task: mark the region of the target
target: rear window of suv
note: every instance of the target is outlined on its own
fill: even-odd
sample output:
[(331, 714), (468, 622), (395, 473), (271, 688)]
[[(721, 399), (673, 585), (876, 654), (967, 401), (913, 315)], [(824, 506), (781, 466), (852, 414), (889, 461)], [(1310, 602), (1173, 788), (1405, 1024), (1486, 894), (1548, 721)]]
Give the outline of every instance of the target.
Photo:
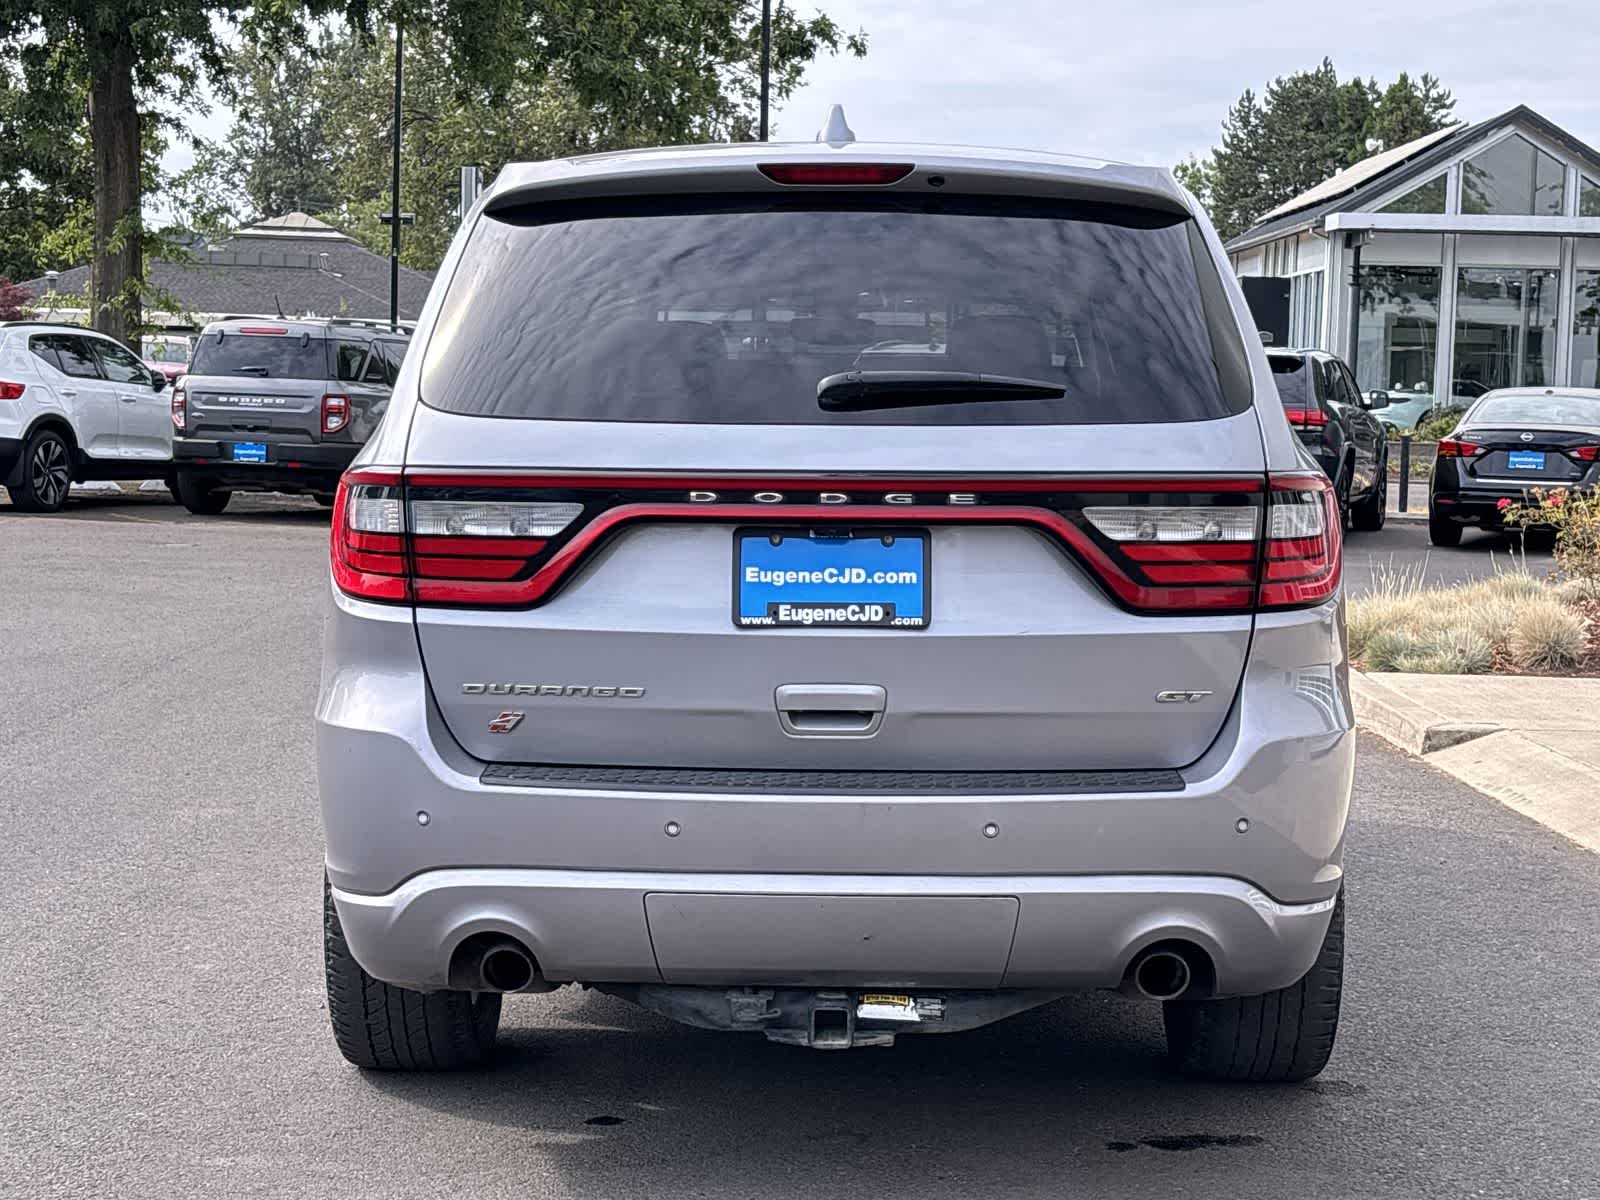
[[(587, 201), (581, 206), (543, 206), (485, 215), (478, 221), (450, 283), (423, 367), (422, 400), (448, 412), (508, 418), (742, 424), (999, 425), (1169, 422), (1218, 418), (1248, 408), (1250, 394), (1225, 394), (1212, 344), (1221, 331), (1221, 285), (1192, 221), (1165, 213), (1104, 205), (1003, 200), (784, 197), (780, 199)], [(970, 402), (862, 412), (824, 412), (816, 399), (820, 379), (851, 370), (965, 371), (1046, 380), (1065, 389), (1062, 398)]]
[(1308, 357), (1277, 354), (1268, 354), (1268, 359), (1283, 407), (1300, 409), (1317, 407), (1313, 377), (1314, 365)]
[(325, 380), (331, 377), (327, 339), (300, 334), (258, 334), (224, 331), (220, 337), (214, 331), (203, 335), (194, 348), (190, 371), (197, 376), (244, 376)]

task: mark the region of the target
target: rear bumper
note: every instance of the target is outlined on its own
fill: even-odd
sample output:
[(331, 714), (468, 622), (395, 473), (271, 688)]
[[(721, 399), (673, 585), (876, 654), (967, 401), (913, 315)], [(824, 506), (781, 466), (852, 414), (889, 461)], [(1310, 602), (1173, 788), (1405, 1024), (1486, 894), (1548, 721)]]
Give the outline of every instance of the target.
[[(417, 987), (441, 987), (452, 948), (470, 934), (495, 928), (525, 939), (550, 978), (602, 982), (724, 983), (752, 977), (789, 984), (825, 976), (833, 984), (907, 982), (1038, 988), (1115, 985), (1132, 954), (1150, 941), (1174, 936), (1204, 946), (1216, 962), (1219, 989), (1250, 992), (1297, 979), (1313, 959), (1340, 884), (1355, 748), (1339, 604), (1258, 618), (1246, 677), (1222, 732), (1174, 790), (1076, 793), (859, 794), (773, 789), (757, 792), (558, 781), (506, 783), (458, 747), (441, 721), (422, 671), (411, 612), (333, 595), (316, 725), (327, 872), (356, 958), (376, 977)], [(696, 935), (666, 963), (652, 905), (667, 904)], [(828, 932), (848, 926), (886, 952), (864, 960)], [(762, 958), (761, 945), (809, 947), (802, 959)], [(948, 931), (934, 955), (918, 930)], [(947, 910), (925, 901), (952, 896), (976, 902)]]
[(722, 874), (504, 869), (445, 869), (423, 873), (382, 896), (334, 889), (334, 899), (351, 952), (374, 977), (415, 987), (444, 987), (452, 951), (469, 935), (491, 932), (515, 937), (533, 952), (548, 980), (623, 983), (942, 988), (1106, 988), (1118, 986), (1139, 950), (1175, 938), (1200, 947), (1212, 961), (1218, 994), (1256, 993), (1289, 985), (1308, 971), (1322, 943), (1335, 900), (1282, 905), (1248, 884), (1230, 878), (1150, 875), (950, 877)]
[(174, 437), (173, 446), (174, 467), (178, 473), (203, 483), (245, 490), (250, 488), (331, 491), (361, 448), (358, 444), (317, 444), (266, 441), (268, 460), (264, 463), (236, 463), (231, 460), (231, 448), (235, 443), (252, 440), (244, 437), (225, 440)]

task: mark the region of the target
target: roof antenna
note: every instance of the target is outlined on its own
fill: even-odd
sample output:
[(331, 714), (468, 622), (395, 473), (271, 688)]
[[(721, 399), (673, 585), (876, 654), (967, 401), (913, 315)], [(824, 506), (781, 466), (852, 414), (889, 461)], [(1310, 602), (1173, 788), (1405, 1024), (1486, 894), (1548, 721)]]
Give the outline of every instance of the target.
[(831, 106), (825, 126), (817, 135), (816, 140), (836, 147), (852, 143), (856, 140), (853, 132), (847, 123), (842, 105), (836, 103)]
[(274, 300), (277, 313), (277, 317), (281, 320), (287, 319), (284, 314), (278, 293), (274, 292)]

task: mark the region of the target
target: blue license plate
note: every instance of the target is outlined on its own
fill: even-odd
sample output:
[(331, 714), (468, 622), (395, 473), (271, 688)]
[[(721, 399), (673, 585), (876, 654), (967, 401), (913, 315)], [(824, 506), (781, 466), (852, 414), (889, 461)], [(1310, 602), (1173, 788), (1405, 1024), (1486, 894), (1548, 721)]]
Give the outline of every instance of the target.
[(1507, 465), (1510, 470), (1534, 470), (1541, 471), (1545, 469), (1546, 459), (1546, 452), (1520, 451), (1509, 451), (1507, 457)]
[(739, 530), (735, 534), (734, 622), (741, 627), (874, 627), (918, 630), (928, 625), (930, 541), (927, 531), (863, 530), (840, 536), (817, 536), (806, 530)]
[(231, 460), (235, 462), (254, 463), (267, 463), (267, 447), (266, 443), (250, 442), (231, 444)]

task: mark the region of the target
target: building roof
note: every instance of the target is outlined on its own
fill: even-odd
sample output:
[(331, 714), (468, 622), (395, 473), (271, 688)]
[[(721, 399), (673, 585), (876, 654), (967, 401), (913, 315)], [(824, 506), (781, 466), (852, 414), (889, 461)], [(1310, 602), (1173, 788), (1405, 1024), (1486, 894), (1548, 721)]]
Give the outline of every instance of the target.
[(1229, 240), (1226, 249), (1235, 251), (1312, 227), (1333, 211), (1362, 210), (1375, 197), (1412, 180), (1423, 182), (1425, 177), (1443, 169), (1463, 145), (1515, 125), (1526, 128), (1565, 150), (1592, 169), (1600, 172), (1600, 152), (1526, 106), (1519, 106), (1480, 123), (1455, 125), (1374, 155), (1338, 173), (1267, 213), (1251, 228)]
[[(389, 301), (389, 262), (332, 227), (303, 213), (293, 213), (241, 228), (223, 241), (190, 247), (186, 260), (147, 259), (146, 277), (158, 295), (171, 296), (178, 310), (203, 319), (221, 314), (344, 317), (387, 320)], [(65, 300), (57, 308), (75, 308), (73, 301), (88, 294), (89, 267), (81, 266), (23, 284), (41, 301), (53, 292)], [(400, 268), (399, 316), (407, 320), (417, 319), (433, 280), (433, 272)]]

